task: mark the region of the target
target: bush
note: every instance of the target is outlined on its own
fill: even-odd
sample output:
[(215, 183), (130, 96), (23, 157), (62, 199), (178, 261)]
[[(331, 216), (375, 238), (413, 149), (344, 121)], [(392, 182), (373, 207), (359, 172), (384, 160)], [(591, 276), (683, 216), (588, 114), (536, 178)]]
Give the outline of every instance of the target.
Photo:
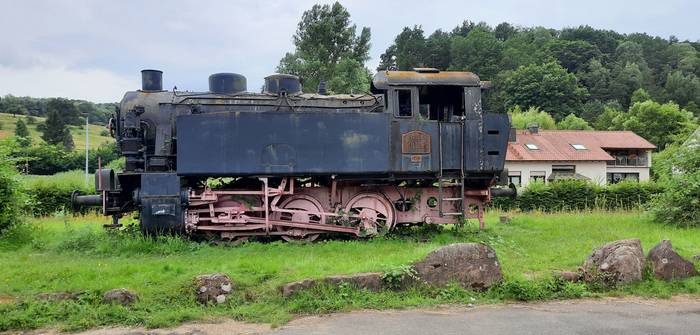
[(653, 197), (649, 205), (649, 209), (656, 220), (664, 223), (692, 227), (700, 227), (700, 132), (695, 143), (688, 142), (681, 148), (675, 148), (672, 154), (667, 157), (665, 172), (659, 174), (659, 180), (665, 185), (666, 191)]
[(22, 199), (21, 189), (18, 180), (17, 172), (14, 165), (14, 161), (9, 158), (9, 150), (15, 145), (11, 140), (0, 141), (0, 233), (20, 221), (19, 215)]
[[(39, 145), (26, 148), (18, 148), (13, 152), (13, 156), (22, 161), (28, 161), (28, 169), (30, 174), (39, 175), (51, 175), (56, 173), (74, 170), (83, 169), (85, 162), (85, 154), (82, 150), (78, 152), (65, 150), (61, 145), (51, 145), (43, 143)], [(92, 173), (98, 166), (98, 157), (101, 158), (103, 166), (120, 157), (115, 143), (104, 143), (97, 148), (89, 150), (89, 169)]]
[(507, 198), (495, 198), (491, 206), (505, 210), (518, 209), (524, 211), (542, 210), (546, 212), (595, 209), (616, 210), (624, 209), (625, 210), (639, 208), (649, 202), (653, 196), (663, 192), (663, 188), (660, 184), (652, 182), (646, 182), (624, 181), (617, 184), (602, 186), (586, 181), (576, 180), (563, 180), (546, 184), (537, 182), (528, 184), (526, 188), (520, 190), (519, 195), (515, 199)]
[[(26, 212), (34, 216), (45, 216), (53, 214), (57, 212), (72, 212), (71, 203), (71, 195), (74, 190), (79, 190), (85, 193), (94, 193), (94, 180), (91, 174), (89, 178), (86, 186), (84, 172), (80, 171), (72, 171), (57, 174), (52, 176), (29, 176), (25, 178), (23, 184), (27, 199), (24, 207)], [(80, 213), (87, 213), (90, 209), (82, 209)]]

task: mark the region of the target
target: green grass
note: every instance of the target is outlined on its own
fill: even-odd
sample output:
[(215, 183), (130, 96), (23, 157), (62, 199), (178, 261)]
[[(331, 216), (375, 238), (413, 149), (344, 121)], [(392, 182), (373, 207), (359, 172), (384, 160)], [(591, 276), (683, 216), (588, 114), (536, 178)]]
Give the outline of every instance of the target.
[[(46, 118), (40, 117), (35, 117), (37, 123), (33, 124), (27, 124), (27, 116), (13, 116), (12, 114), (0, 113), (0, 123), (2, 123), (2, 129), (0, 129), (0, 139), (6, 138), (14, 136), (15, 129), (17, 120), (21, 118), (27, 125), (33, 143), (39, 143), (44, 141), (41, 138), (42, 133), (36, 129), (37, 125), (44, 122)], [(88, 129), (89, 129), (90, 148), (95, 149), (104, 143), (110, 143), (115, 140), (109, 136), (102, 136), (101, 133), (108, 128), (104, 127), (106, 126), (90, 124)], [(79, 151), (85, 149), (85, 138), (84, 125), (79, 126), (69, 126), (75, 147), (75, 150)]]
[[(115, 324), (155, 327), (169, 326), (190, 320), (212, 317), (229, 317), (249, 321), (281, 324), (298, 315), (367, 308), (379, 309), (452, 304), (495, 302), (507, 300), (535, 300), (607, 295), (632, 295), (667, 297), (676, 294), (700, 295), (700, 277), (668, 284), (647, 278), (641, 283), (612, 290), (597, 290), (584, 285), (562, 282), (551, 277), (552, 270), (575, 270), (594, 248), (612, 240), (639, 237), (646, 251), (662, 239), (671, 239), (679, 254), (688, 257), (700, 251), (700, 229), (685, 229), (655, 224), (641, 212), (594, 212), (590, 213), (530, 214), (515, 214), (512, 222), (506, 225), (497, 223), (498, 213), (488, 214), (486, 231), (478, 232), (473, 226), (460, 229), (416, 229), (366, 241), (331, 240), (313, 244), (296, 244), (266, 241), (249, 243), (236, 247), (213, 246), (172, 237), (154, 240), (135, 235), (107, 233), (100, 226), (108, 221), (94, 217), (59, 217), (30, 220), (30, 224), (14, 229), (0, 241), (0, 296), (14, 301), (0, 305), (0, 330), (27, 329), (49, 326), (72, 330)], [(299, 293), (287, 300), (281, 297), (278, 286), (291, 281), (332, 275), (393, 269), (419, 259), (439, 246), (457, 242), (482, 242), (495, 247), (507, 282), (484, 293), (473, 292), (454, 286), (441, 289), (417, 287), (404, 291), (365, 292), (348, 287), (320, 287)], [(223, 272), (229, 274), (236, 284), (231, 301), (217, 306), (199, 306), (193, 299), (192, 279), (196, 274)], [(129, 308), (100, 304), (100, 294), (109, 289), (127, 287), (140, 295), (140, 301)], [(49, 302), (34, 300), (35, 294), (60, 291), (86, 292), (79, 301)]]

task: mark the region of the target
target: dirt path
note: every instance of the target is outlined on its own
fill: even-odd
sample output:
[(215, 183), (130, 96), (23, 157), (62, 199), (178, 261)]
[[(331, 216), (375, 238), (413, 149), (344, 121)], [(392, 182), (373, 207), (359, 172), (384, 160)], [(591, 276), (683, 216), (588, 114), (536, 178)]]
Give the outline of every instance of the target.
[[(623, 299), (579, 300), (524, 304), (487, 305), (474, 307), (448, 307), (394, 311), (361, 311), (300, 318), (278, 329), (271, 329), (268, 325), (250, 324), (228, 320), (218, 323), (206, 323), (190, 324), (171, 329), (148, 330), (133, 328), (112, 328), (87, 331), (79, 335), (148, 335), (153, 334), (166, 335), (272, 334), (303, 335), (325, 334), (342, 335), (367, 334), (399, 335), (422, 334), (461, 334), (472, 333), (495, 334), (697, 334), (700, 327), (700, 298), (676, 297), (669, 300)], [(55, 332), (38, 331), (29, 334), (59, 334)]]

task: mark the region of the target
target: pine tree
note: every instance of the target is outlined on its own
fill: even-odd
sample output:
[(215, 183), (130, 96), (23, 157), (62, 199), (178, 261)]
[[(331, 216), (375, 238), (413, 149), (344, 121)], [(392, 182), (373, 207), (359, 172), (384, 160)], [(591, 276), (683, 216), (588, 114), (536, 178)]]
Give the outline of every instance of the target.
[(21, 118), (16, 122), (15, 135), (17, 138), (17, 142), (20, 146), (25, 147), (27, 147), (31, 145), (31, 141), (30, 134), (26, 125)]
[(58, 111), (48, 111), (44, 127), (42, 127), (43, 134), (41, 138), (48, 143), (54, 145), (62, 144), (66, 150), (73, 150), (74, 147), (74, 143), (69, 129)]

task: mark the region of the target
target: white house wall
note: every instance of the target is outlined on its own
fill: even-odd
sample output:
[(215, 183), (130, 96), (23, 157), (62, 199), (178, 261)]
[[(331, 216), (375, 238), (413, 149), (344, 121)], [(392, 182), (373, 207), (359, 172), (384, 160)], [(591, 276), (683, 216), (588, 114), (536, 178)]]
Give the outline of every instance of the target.
[[(530, 180), (531, 172), (536, 171), (545, 171), (545, 178), (548, 178), (552, 172), (552, 165), (575, 165), (575, 172), (587, 177), (592, 181), (602, 185), (606, 183), (607, 177), (607, 163), (604, 161), (578, 161), (574, 162), (550, 161), (506, 161), (505, 166), (509, 173), (517, 171), (521, 172), (521, 186), (526, 186)], [(647, 170), (647, 180), (648, 178), (648, 168)]]

